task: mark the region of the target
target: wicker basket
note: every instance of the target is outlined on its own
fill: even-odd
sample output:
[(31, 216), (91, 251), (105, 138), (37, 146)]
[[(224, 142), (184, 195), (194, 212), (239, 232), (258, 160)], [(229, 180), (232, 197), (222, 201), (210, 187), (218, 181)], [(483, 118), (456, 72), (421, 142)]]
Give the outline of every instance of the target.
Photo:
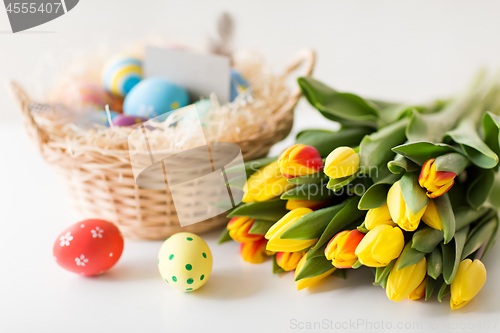
[[(227, 222), (227, 218), (222, 214), (196, 224), (180, 227), (170, 190), (155, 190), (139, 188), (135, 182), (128, 151), (109, 151), (105, 153), (92, 149), (75, 157), (61, 142), (54, 139), (37, 124), (30, 111), (34, 104), (20, 86), (13, 82), (10, 88), (21, 109), (27, 131), (45, 160), (50, 163), (63, 178), (67, 184), (70, 196), (73, 200), (78, 211), (86, 218), (100, 218), (108, 220), (118, 225), (126, 238), (133, 239), (147, 239), (151, 240), (164, 239), (173, 234), (182, 231), (200, 233), (208, 231), (222, 225)], [(293, 124), (293, 110), (301, 95), (298, 86), (289, 96), (286, 101), (271, 114), (267, 120), (268, 126), (255, 136), (236, 143), (240, 146), (243, 157), (246, 161), (267, 155), (272, 145), (286, 137), (289, 133)], [(302, 67), (302, 76), (311, 75), (315, 62), (315, 53), (311, 50), (307, 49), (300, 52), (287, 67), (283, 75), (288, 78), (297, 68)]]

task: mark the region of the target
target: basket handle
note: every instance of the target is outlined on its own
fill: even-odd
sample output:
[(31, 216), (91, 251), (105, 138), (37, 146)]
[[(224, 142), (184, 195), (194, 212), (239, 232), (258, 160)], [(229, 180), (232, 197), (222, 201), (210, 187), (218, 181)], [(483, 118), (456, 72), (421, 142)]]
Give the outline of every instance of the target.
[[(282, 78), (286, 78), (300, 67), (303, 67), (301, 74), (298, 76), (308, 76), (312, 75), (313, 71), (316, 61), (316, 55), (314, 50), (308, 48), (302, 50), (294, 56), (294, 57), (286, 67), (285, 71), (282, 75)], [(296, 88), (290, 95), (284, 104), (291, 107), (296, 104), (301, 96), (301, 92), (300, 87), (296, 87)]]
[(28, 128), (28, 132), (30, 136), (34, 134), (36, 136), (32, 137), (36, 142), (38, 148), (43, 154), (42, 146), (45, 135), (34, 119), (30, 111), (30, 105), (32, 102), (26, 93), (18, 83), (12, 81), (7, 85), (14, 99), (21, 110), (24, 118), (26, 127)]

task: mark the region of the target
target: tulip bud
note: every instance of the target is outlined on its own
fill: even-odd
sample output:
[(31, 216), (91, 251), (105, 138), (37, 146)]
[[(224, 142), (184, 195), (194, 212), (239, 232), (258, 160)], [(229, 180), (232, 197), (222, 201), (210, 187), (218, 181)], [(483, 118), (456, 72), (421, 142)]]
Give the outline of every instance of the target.
[[(333, 267), (332, 268), (332, 269), (317, 276), (301, 279), (297, 281), (298, 280), (295, 281), (297, 289), (298, 290), (302, 290), (302, 289), (310, 287), (316, 284), (321, 280), (330, 275), (337, 268)], [(295, 271), (295, 278), (297, 277), (300, 272), (306, 261), (306, 256), (305, 254), (299, 262)]]
[(240, 254), (242, 258), (246, 261), (250, 263), (256, 264), (261, 263), (265, 260), (266, 254), (266, 248), (267, 240), (261, 238), (261, 240), (250, 242), (240, 243)]
[(444, 230), (442, 220), (438, 212), (435, 204), (433, 200), (431, 199), (430, 199), (426, 209), (422, 217), (422, 221), (428, 225), (430, 227), (439, 230)]
[(368, 232), (361, 241), (355, 250), (355, 254), (363, 265), (371, 267), (385, 267), (394, 259), (400, 255), (404, 246), (404, 238), (403, 233), (400, 228), (387, 225), (379, 225)]
[(230, 220), (227, 226), (227, 230), (229, 230), (229, 234), (232, 239), (239, 242), (250, 242), (259, 240), (265, 237), (263, 234), (259, 235), (260, 234), (250, 234), (249, 231), (256, 220), (249, 217), (235, 217)]
[(426, 193), (429, 198), (435, 198), (445, 193), (453, 186), (455, 177), (458, 176), (454, 172), (436, 171), (435, 159), (428, 159), (424, 164), (421, 170), (419, 178), (419, 183), (421, 187), (426, 189), (428, 193)]
[(246, 203), (265, 201), (279, 196), (294, 186), (288, 182), (281, 172), (277, 161), (261, 168), (251, 175), (244, 186), (243, 190), (245, 193), (242, 201)]
[(427, 265), (425, 257), (417, 263), (398, 270), (397, 267), (400, 259), (398, 259), (393, 267), (390, 271), (386, 287), (386, 293), (389, 299), (399, 302), (405, 299), (422, 284), (425, 280)]
[(473, 261), (469, 259), (465, 259), (460, 263), (454, 279), (451, 284), (451, 298), (450, 303), (451, 309), (457, 309), (462, 307), (465, 305), (477, 295), (485, 283), (487, 274), (484, 264), (479, 260), (477, 259)]
[(392, 220), (388, 206), (386, 204), (382, 206), (374, 209), (368, 210), (364, 221), (366, 229), (371, 230), (379, 225), (385, 225), (396, 226), (396, 223)]
[(286, 206), (286, 210), (291, 210), (302, 207), (311, 209), (312, 210), (316, 210), (321, 208), (326, 207), (333, 201), (329, 200), (306, 200), (292, 199), (288, 199)]
[(276, 262), (280, 268), (281, 267), (284, 271), (290, 271), (295, 269), (302, 258), (304, 256), (305, 252), (277, 252), (276, 255)]
[(348, 147), (338, 147), (333, 151), (329, 154), (325, 161), (324, 173), (332, 179), (343, 178), (355, 174), (358, 170), (360, 161), (359, 154), (355, 152), (352, 148)]
[(330, 241), (325, 249), (325, 257), (329, 260), (331, 260), (333, 265), (337, 268), (351, 268), (352, 266), (358, 259), (355, 253), (356, 248), (361, 241), (365, 235), (358, 230), (354, 229), (355, 230), (347, 230), (337, 233)]
[(412, 212), (404, 200), (401, 190), (400, 184), (399, 180), (393, 184), (388, 193), (387, 200), (387, 204), (393, 221), (397, 223), (399, 227), (406, 231), (414, 231), (418, 226), (420, 222), (421, 218), (425, 211), (426, 207), (422, 208), (419, 212)]
[(413, 291), (409, 294), (408, 299), (412, 300), (416, 300), (420, 299), (425, 296), (426, 288), (426, 280), (424, 277), (424, 279), (420, 285)]
[(287, 178), (291, 178), (313, 174), (321, 170), (323, 166), (322, 158), (316, 148), (301, 144), (296, 144), (284, 150), (277, 160), (283, 175)]
[(268, 231), (264, 237), (269, 240), (267, 246), (267, 250), (271, 251), (288, 252), (297, 252), (305, 249), (315, 244), (318, 239), (305, 240), (279, 239), (280, 236), (303, 216), (313, 211), (308, 208), (298, 208), (289, 212), (273, 225)]

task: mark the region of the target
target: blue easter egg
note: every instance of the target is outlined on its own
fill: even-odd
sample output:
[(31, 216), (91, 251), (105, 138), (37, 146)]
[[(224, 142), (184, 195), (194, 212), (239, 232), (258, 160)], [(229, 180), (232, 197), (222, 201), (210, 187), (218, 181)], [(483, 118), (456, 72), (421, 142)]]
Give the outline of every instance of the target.
[[(213, 107), (211, 100), (207, 99), (203, 99), (194, 103), (195, 106), (197, 110), (198, 117), (200, 120), (202, 124), (203, 127), (204, 125), (204, 119), (209, 110)], [(193, 112), (188, 112), (180, 121), (180, 125), (183, 127), (187, 127), (191, 126), (193, 122), (197, 121), (197, 119)]]
[(142, 64), (141, 60), (133, 56), (125, 54), (118, 54), (109, 60), (105, 65), (102, 74), (102, 81), (105, 88), (112, 93), (119, 96), (124, 96), (137, 84), (142, 80), (143, 75)]
[(234, 69), (230, 69), (230, 100), (231, 102), (235, 100), (238, 95), (243, 93), (247, 91), (249, 87), (249, 83), (248, 82), (243, 76), (241, 73)]
[[(109, 126), (109, 120), (106, 111), (96, 111), (90, 113), (86, 115), (86, 119), (92, 123), (104, 126)], [(110, 111), (111, 120), (113, 121), (113, 119), (119, 115), (121, 115), (119, 113), (112, 111)]]
[(151, 77), (143, 80), (132, 89), (126, 96), (124, 101), (123, 110), (124, 114), (134, 116), (146, 118), (153, 118), (171, 111), (185, 106), (189, 104), (189, 98), (188, 93), (185, 89), (159, 77)]

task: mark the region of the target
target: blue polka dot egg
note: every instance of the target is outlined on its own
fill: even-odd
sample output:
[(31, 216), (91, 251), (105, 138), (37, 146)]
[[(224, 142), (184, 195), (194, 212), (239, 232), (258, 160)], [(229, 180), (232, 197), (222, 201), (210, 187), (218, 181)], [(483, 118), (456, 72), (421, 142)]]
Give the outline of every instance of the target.
[(118, 54), (110, 59), (105, 65), (102, 74), (102, 81), (105, 88), (110, 92), (118, 96), (124, 96), (136, 85), (142, 80), (143, 74), (142, 63), (139, 58), (126, 54)]
[(160, 250), (158, 257), (158, 265), (159, 271), (162, 277), (168, 285), (176, 289), (187, 292), (193, 291), (203, 286), (210, 276), (212, 268), (213, 260), (210, 249), (204, 240), (200, 237), (192, 233), (182, 232), (173, 235), (164, 242)]
[(147, 118), (152, 118), (185, 106), (189, 105), (189, 98), (187, 90), (164, 79), (159, 77), (151, 77), (143, 80), (132, 89), (126, 96), (124, 101), (123, 110), (124, 114), (132, 116)]
[(249, 88), (249, 84), (248, 82), (243, 76), (240, 72), (234, 69), (230, 69), (230, 100), (231, 102), (235, 100), (238, 95), (243, 94), (247, 92)]

